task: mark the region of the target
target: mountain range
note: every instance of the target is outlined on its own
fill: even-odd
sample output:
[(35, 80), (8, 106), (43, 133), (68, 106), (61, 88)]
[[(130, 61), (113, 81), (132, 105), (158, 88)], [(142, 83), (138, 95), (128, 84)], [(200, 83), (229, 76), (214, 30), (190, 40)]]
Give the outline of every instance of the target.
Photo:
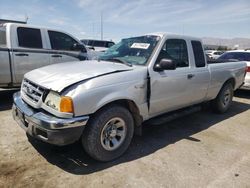
[(203, 37), (202, 39), (204, 44), (209, 45), (226, 46), (229, 48), (233, 49), (237, 48), (238, 49), (245, 49), (250, 48), (250, 39), (248, 38), (235, 38), (229, 39), (217, 38), (207, 37)]

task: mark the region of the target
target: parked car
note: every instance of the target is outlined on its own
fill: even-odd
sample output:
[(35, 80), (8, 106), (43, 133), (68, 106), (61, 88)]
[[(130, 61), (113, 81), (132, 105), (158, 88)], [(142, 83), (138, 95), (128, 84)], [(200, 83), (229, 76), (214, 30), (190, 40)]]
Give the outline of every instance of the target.
[(214, 50), (206, 50), (205, 52), (209, 57), (211, 59), (216, 59), (225, 52)]
[(122, 155), (127, 149), (135, 132), (140, 132), (142, 123), (157, 116), (187, 107), (191, 107), (204, 102), (212, 101), (212, 105), (215, 111), (221, 113), (226, 112), (232, 103), (233, 92), (243, 84), (246, 67), (246, 62), (218, 63), (207, 65), (201, 40), (197, 38), (161, 33), (154, 33), (147, 35), (125, 39), (113, 46), (102, 56), (96, 61), (92, 60), (87, 63), (71, 62), (61, 65), (53, 65), (37, 69), (25, 74), (20, 93), (14, 94), (13, 117), (28, 134), (45, 142), (57, 145), (64, 145), (72, 143), (80, 139), (86, 152), (96, 160), (105, 161), (112, 160)]
[(246, 61), (247, 63), (247, 71), (245, 79), (244, 84), (241, 88), (241, 89), (250, 90), (250, 50), (236, 50), (232, 51), (229, 51), (225, 53), (217, 59), (220, 60), (231, 60)]
[(82, 39), (81, 42), (85, 44), (88, 48), (99, 52), (104, 52), (109, 48), (115, 44), (113, 41), (99, 40), (86, 39)]
[(85, 47), (80, 41), (69, 34), (65, 32), (57, 30), (39, 27), (36, 27), (25, 24), (8, 23), (6, 24), (0, 25), (0, 87), (13, 87), (20, 86), (24, 74), (34, 69), (44, 66), (52, 64), (70, 61), (77, 61), (84, 60), (88, 59), (88, 51)]

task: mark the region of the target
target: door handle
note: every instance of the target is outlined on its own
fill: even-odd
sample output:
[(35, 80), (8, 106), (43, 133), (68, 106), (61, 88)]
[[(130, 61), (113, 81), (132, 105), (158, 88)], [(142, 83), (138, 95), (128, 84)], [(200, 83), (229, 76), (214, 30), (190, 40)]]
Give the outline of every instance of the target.
[(62, 57), (62, 55), (51, 55), (51, 57), (57, 58)]
[(17, 54), (14, 55), (18, 56), (29, 56), (29, 54), (24, 53), (21, 53)]
[(191, 79), (196, 75), (192, 74), (188, 74), (187, 77), (189, 79)]

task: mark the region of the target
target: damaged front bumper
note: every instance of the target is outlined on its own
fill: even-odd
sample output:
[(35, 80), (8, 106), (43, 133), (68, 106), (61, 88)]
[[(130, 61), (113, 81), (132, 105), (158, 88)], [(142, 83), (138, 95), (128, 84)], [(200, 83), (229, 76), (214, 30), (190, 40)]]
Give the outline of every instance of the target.
[(14, 99), (12, 110), (13, 117), (18, 124), (31, 136), (48, 143), (56, 145), (65, 145), (73, 143), (78, 140), (81, 136), (85, 126), (90, 116), (85, 116), (70, 118), (59, 118), (52, 115), (44, 111), (40, 111), (36, 110), (28, 105), (21, 99), (20, 92), (17, 93), (15, 93), (13, 97)]

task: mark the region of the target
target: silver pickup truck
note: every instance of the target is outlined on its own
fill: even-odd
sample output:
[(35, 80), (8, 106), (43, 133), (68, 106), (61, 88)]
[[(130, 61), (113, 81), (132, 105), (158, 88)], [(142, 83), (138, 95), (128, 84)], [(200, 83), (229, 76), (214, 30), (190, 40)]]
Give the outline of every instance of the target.
[(28, 72), (34, 69), (48, 65), (64, 62), (71, 61), (77, 61), (89, 59), (88, 55), (87, 50), (83, 44), (78, 40), (69, 34), (65, 32), (57, 30), (23, 24), (7, 23), (0, 26), (0, 87), (8, 88), (20, 86), (23, 79), (23, 75)]
[(80, 139), (85, 150), (89, 155), (98, 160), (103, 161), (113, 160), (123, 154), (127, 149), (136, 130), (141, 127), (142, 122), (162, 114), (205, 102), (212, 101), (213, 109), (220, 113), (227, 111), (232, 102), (233, 92), (243, 84), (246, 68), (246, 62), (231, 62), (207, 65), (201, 40), (197, 38), (161, 33), (153, 33), (148, 35), (124, 39), (112, 47), (96, 61), (87, 61), (87, 63), (72, 62), (59, 65), (52, 65), (34, 70), (26, 74), (22, 83), (21, 92), (14, 94), (13, 117), (28, 134), (45, 142), (57, 145), (64, 145), (72, 143)]

